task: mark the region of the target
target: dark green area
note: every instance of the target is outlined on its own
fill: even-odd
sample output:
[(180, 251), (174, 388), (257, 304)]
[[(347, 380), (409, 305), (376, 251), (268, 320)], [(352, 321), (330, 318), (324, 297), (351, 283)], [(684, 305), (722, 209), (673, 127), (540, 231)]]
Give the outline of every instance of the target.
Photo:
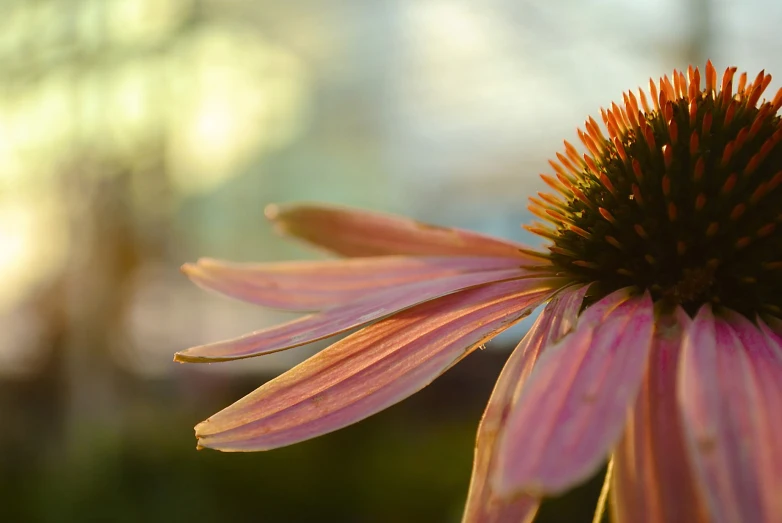
[[(3, 391), (23, 399), (5, 411), (15, 415), (16, 426), (0, 435), (0, 501), (2, 520), (16, 523), (103, 522), (296, 522), (390, 523), (403, 522), (459, 522), (466, 494), (478, 419), (506, 353), (492, 350), (476, 353), (430, 387), (401, 404), (350, 428), (295, 446), (264, 453), (232, 454), (196, 450), (191, 425), (255, 387), (261, 380), (199, 377), (199, 387), (211, 392), (208, 399), (185, 395), (175, 403), (158, 400), (171, 386), (161, 382), (135, 383), (126, 390), (134, 399), (126, 411), (130, 417), (112, 429), (104, 424), (80, 427), (74, 445), (69, 445), (54, 409), (41, 421), (43, 412), (23, 411), (49, 394), (42, 388), (38, 397), (27, 395), (31, 388), (19, 386)], [(546, 503), (537, 521), (545, 523), (590, 523), (602, 479), (598, 478), (561, 499)]]

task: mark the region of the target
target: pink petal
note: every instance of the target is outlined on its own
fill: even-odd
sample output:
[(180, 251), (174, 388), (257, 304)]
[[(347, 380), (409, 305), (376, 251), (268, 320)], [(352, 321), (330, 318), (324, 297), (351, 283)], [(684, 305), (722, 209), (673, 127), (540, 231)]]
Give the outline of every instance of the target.
[(579, 322), (575, 331), (547, 350), (538, 362), (523, 389), (505, 427), (500, 449), (501, 468), (496, 487), (502, 493), (556, 494), (562, 492), (587, 478), (606, 458), (610, 449), (621, 435), (628, 408), (634, 402), (645, 371), (654, 325), (652, 300), (647, 293), (642, 296), (631, 298), (607, 313), (602, 322)]
[(496, 437), (505, 421), (516, 398), (537, 359), (546, 345), (565, 334), (574, 326), (581, 303), (588, 286), (575, 286), (561, 292), (551, 300), (517, 348), (513, 351), (500, 375), (479, 426), (471, 482), (463, 520), (464, 523), (481, 523), (511, 521), (522, 521), (535, 515), (539, 502), (538, 498), (524, 495), (508, 499), (502, 499), (495, 494), (489, 481), (497, 467), (496, 456)]
[(758, 322), (767, 337), (776, 342), (777, 345), (782, 346), (782, 320), (772, 317), (768, 317), (765, 322), (762, 320), (758, 320)]
[(297, 237), (332, 252), (349, 257), (390, 255), (447, 255), (515, 257), (537, 265), (548, 264), (547, 259), (526, 254), (519, 249), (527, 249), (524, 245), (483, 235), (469, 231), (426, 224), (407, 218), (356, 209), (318, 205), (300, 205), (284, 206), (270, 205), (266, 211), (267, 217), (274, 221), (281, 232)]
[(737, 313), (730, 311), (726, 313), (730, 328), (743, 347), (751, 367), (758, 400), (756, 404), (752, 405), (764, 443), (762, 447), (757, 449), (760, 455), (755, 465), (759, 474), (763, 497), (766, 507), (767, 521), (782, 521), (782, 447), (779, 443), (779, 438), (782, 433), (782, 348), (778, 342), (767, 336), (748, 320)]
[(247, 264), (226, 262), (209, 259), (201, 259), (195, 264), (185, 264), (182, 269), (194, 282), (203, 287), (242, 300), (269, 307), (287, 310), (303, 311), (320, 310), (360, 298), (378, 290), (419, 281), (424, 281), (469, 272), (477, 272), (517, 267), (521, 264), (518, 258), (465, 257), (433, 257), (379, 256), (375, 257), (317, 261), (306, 261), (260, 264)]
[(542, 290), (529, 280), (513, 280), (484, 286), (424, 303), (359, 331), (329, 347), (195, 427), (200, 445), (227, 451), (265, 450), (291, 444), (333, 431), (358, 421), (402, 400), (425, 386), (478, 346), (518, 321), (552, 294), (552, 290)]
[(612, 500), (615, 522), (620, 523), (707, 523), (689, 464), (677, 403), (676, 384), (683, 334), (692, 321), (680, 307), (674, 313), (662, 315), (657, 321), (647, 372), (636, 402), (627, 422), (623, 436), (613, 454)]
[(695, 473), (703, 490), (704, 500), (713, 522), (750, 522), (764, 523), (779, 522), (782, 517), (779, 495), (782, 490), (782, 461), (778, 441), (782, 408), (782, 364), (775, 349), (757, 327), (735, 313), (727, 312), (725, 317), (715, 318), (709, 306), (703, 306), (697, 315), (685, 338), (679, 380), (679, 401), (682, 410), (686, 437)]
[(633, 287), (627, 287), (618, 290), (604, 297), (598, 301), (588, 306), (578, 318), (578, 323), (579, 327), (583, 328), (587, 326), (595, 326), (605, 321), (606, 317), (619, 306), (626, 303), (632, 296), (634, 292)]
[[(522, 278), (527, 274), (521, 269), (462, 274), (430, 281), (418, 282), (383, 290), (361, 299), (312, 315), (273, 327), (251, 333), (235, 339), (194, 347), (176, 354), (175, 361), (190, 362), (224, 361), (252, 357), (310, 343), (393, 314), (401, 310), (438, 297), (468, 288), (493, 282)], [(557, 287), (560, 280), (527, 278), (527, 285), (537, 290)]]

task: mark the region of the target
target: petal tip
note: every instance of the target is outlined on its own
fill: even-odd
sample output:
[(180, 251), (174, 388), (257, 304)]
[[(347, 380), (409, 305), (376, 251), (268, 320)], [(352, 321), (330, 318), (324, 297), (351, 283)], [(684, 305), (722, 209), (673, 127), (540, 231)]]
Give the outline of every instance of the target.
[(713, 321), (714, 319), (712, 304), (707, 302), (699, 308), (696, 314), (695, 319), (703, 320), (708, 321)]
[(213, 446), (212, 446), (205, 441), (205, 438), (199, 437), (198, 437), (196, 445), (196, 450), (199, 451), (206, 450), (219, 451), (223, 451), (223, 449), (217, 448)]
[(211, 433), (208, 429), (214, 425), (211, 422), (211, 417), (197, 423), (194, 427), (194, 434), (197, 440), (196, 449), (200, 451), (205, 449), (221, 451), (223, 450), (209, 442), (210, 437), (215, 435), (214, 429)]
[(271, 221), (276, 221), (281, 213), (281, 209), (279, 205), (274, 203), (272, 203), (267, 205), (264, 209), (264, 214), (265, 218)]
[[(263, 447), (245, 446), (241, 441), (237, 442), (227, 441), (223, 438), (219, 438), (219, 430), (213, 434), (206, 433), (202, 427), (211, 420), (208, 419), (195, 426), (197, 442), (196, 449), (200, 451), (206, 449), (225, 453), (250, 452), (256, 452), (270, 449)], [(216, 441), (213, 441), (216, 434), (218, 436)]]
[(197, 440), (197, 446), (198, 450), (207, 449), (221, 451), (225, 450), (213, 441), (213, 436), (220, 433), (220, 429), (211, 423), (211, 417), (195, 425), (194, 430), (195, 436)]
[(208, 363), (215, 360), (188, 353), (191, 349), (186, 349), (186, 350), (175, 353), (173, 361), (180, 363)]
[(195, 425), (194, 429), (195, 435), (199, 440), (199, 445), (201, 439), (204, 435), (204, 429), (209, 422), (210, 422), (210, 418), (207, 418), (207, 419)]

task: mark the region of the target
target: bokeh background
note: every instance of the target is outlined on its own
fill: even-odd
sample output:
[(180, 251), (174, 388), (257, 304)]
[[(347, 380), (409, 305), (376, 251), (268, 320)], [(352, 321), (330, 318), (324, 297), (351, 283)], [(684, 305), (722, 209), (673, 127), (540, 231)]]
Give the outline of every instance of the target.
[[(200, 291), (179, 274), (178, 266), (201, 256), (268, 261), (313, 255), (274, 236), (262, 213), (268, 202), (319, 200), (407, 214), (423, 220), (527, 240), (518, 224), (528, 219), (525, 198), (543, 187), (536, 176), (584, 120), (627, 90), (678, 67), (712, 58), (719, 70), (732, 63), (754, 74), (762, 68), (782, 76), (781, 4), (768, 0), (517, 1), (513, 0), (0, 0), (0, 520), (11, 522), (117, 521), (262, 522), (457, 522), (460, 517), (469, 478), (475, 430), (494, 380), (525, 324), (489, 344), (418, 395), (356, 426), (294, 447), (245, 456), (196, 451), (192, 426), (323, 346), (306, 347), (254, 360), (208, 366), (173, 364), (174, 351), (270, 325), (288, 318)], [(545, 503), (539, 522), (590, 522), (600, 479), (562, 498)]]

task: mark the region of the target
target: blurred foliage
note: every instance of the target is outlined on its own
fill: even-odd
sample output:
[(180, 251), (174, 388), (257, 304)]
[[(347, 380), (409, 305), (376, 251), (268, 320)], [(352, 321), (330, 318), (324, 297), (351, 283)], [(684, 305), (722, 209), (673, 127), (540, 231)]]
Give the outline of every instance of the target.
[[(56, 443), (2, 456), (0, 482), (5, 520), (17, 522), (104, 521), (121, 522), (153, 521), (232, 522), (277, 522), (338, 521), (348, 523), (445, 522), (459, 520), (466, 493), (477, 421), (490, 391), (491, 383), (477, 381), (469, 370), (456, 368), (439, 382), (409, 400), (359, 424), (312, 441), (266, 453), (222, 454), (210, 451), (195, 452), (189, 428), (199, 418), (201, 409), (219, 409), (221, 398), (203, 401), (197, 413), (166, 400), (175, 390), (161, 382), (135, 391), (135, 407), (130, 407), (131, 419), (126, 427), (111, 429), (104, 424), (81, 427), (82, 435), (69, 456), (58, 451)], [(602, 475), (558, 501), (545, 503), (538, 520), (544, 523), (589, 522), (602, 480)], [(470, 357), (482, 374), (498, 371), (503, 359), (486, 351)], [(237, 396), (252, 389), (251, 379), (243, 379), (230, 387)]]

